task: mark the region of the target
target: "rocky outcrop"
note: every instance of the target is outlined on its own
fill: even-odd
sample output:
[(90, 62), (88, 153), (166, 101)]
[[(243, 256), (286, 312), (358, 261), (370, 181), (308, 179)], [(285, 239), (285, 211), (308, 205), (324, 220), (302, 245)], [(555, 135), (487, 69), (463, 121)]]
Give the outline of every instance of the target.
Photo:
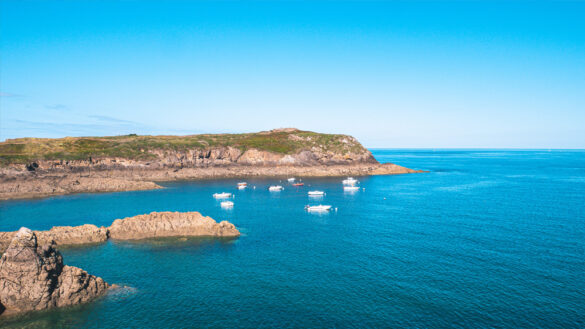
[(240, 233), (233, 224), (226, 221), (218, 223), (210, 217), (205, 217), (197, 212), (153, 212), (149, 214), (141, 215), (115, 220), (109, 228), (109, 234), (112, 239), (125, 240), (130, 240), (163, 237), (192, 236), (231, 237), (238, 237)]
[[(57, 245), (74, 245), (96, 243), (105, 242), (108, 238), (108, 230), (104, 227), (99, 227), (89, 224), (78, 226), (56, 226), (47, 231), (34, 231), (39, 245), (49, 244), (53, 242)], [(17, 232), (0, 232), (0, 253), (5, 251)]]
[[(153, 213), (115, 220), (110, 227), (100, 227), (90, 224), (86, 224), (79, 226), (56, 226), (47, 231), (34, 231), (35, 238), (39, 245), (55, 244), (65, 246), (88, 244), (104, 242), (110, 238), (121, 240), (129, 240), (162, 237), (191, 236), (236, 237), (241, 234), (234, 225), (226, 221), (218, 223), (210, 217), (205, 217), (197, 212), (153, 212)], [(4, 252), (19, 232), (0, 232), (0, 253)]]
[(89, 274), (81, 269), (63, 264), (63, 258), (53, 243), (40, 246), (35, 233), (27, 228), (21, 228), (16, 234), (0, 260), (0, 315), (20, 313), (73, 305), (88, 302), (104, 294), (108, 290), (108, 285), (103, 279)]

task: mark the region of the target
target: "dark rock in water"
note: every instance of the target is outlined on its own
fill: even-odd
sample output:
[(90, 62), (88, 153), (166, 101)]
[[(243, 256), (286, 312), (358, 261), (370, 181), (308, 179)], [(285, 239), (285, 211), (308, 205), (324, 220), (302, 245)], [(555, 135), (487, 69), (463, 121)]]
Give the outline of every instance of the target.
[(89, 274), (80, 268), (64, 265), (62, 255), (55, 248), (54, 243), (39, 246), (34, 232), (24, 227), (19, 230), (0, 260), (0, 314), (13, 314), (73, 305), (88, 302), (104, 294), (108, 290), (108, 285), (103, 279)]

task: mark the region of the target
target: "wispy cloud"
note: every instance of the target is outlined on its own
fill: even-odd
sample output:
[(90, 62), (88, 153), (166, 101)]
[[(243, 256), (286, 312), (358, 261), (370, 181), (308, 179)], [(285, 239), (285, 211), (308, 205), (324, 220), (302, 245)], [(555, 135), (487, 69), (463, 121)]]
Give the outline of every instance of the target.
[(55, 138), (70, 136), (74, 137), (87, 136), (103, 136), (124, 135), (134, 133), (141, 135), (153, 134), (152, 135), (166, 134), (185, 135), (203, 132), (201, 131), (188, 130), (156, 127), (135, 122), (104, 116), (95, 115), (97, 116), (88, 116), (91, 120), (82, 123), (62, 122), (45, 122), (17, 119), (4, 121), (0, 133), (0, 140), (4, 140), (9, 138), (30, 137)]
[(4, 92), (0, 92), (0, 97), (22, 97), (23, 95), (16, 94), (12, 93)]
[(87, 117), (94, 119), (105, 122), (116, 123), (120, 123), (131, 124), (140, 125), (139, 123), (132, 121), (125, 120), (112, 117), (108, 116), (96, 115), (91, 115)]
[(63, 104), (56, 104), (52, 105), (45, 105), (46, 110), (47, 109), (54, 110), (64, 111), (68, 111), (70, 110), (69, 107)]

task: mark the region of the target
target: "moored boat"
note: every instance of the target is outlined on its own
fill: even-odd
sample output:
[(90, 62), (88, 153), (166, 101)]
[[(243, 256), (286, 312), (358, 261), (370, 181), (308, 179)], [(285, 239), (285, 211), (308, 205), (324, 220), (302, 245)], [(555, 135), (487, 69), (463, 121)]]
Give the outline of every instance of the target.
[(323, 191), (309, 191), (308, 194), (310, 196), (321, 196), (325, 195), (325, 192)]
[(268, 188), (269, 191), (282, 191), (284, 188), (282, 186), (278, 185), (273, 185)]
[(300, 183), (294, 183), (293, 186), (299, 187), (300, 186), (304, 186), (304, 183), (298, 182)]
[(224, 201), (220, 203), (221, 207), (224, 208), (230, 208), (234, 206), (234, 203), (231, 201)]
[(220, 193), (214, 193), (213, 196), (214, 198), (219, 199), (223, 199), (232, 197), (232, 193), (224, 192)]
[(360, 189), (358, 186), (344, 186), (342, 190), (350, 192), (357, 191)]
[(352, 177), (349, 177), (341, 182), (343, 183), (341, 184), (346, 185), (352, 185), (350, 186), (357, 184), (358, 182), (358, 180)]
[(328, 205), (323, 205), (311, 206), (307, 205), (306, 207), (305, 205), (305, 209), (310, 212), (321, 212), (330, 211), (332, 208), (332, 206)]
[(237, 186), (239, 190), (243, 190), (243, 189), (247, 188), (247, 183), (245, 182), (240, 182), (236, 184), (238, 185)]
[(288, 178), (288, 182), (294, 182), (296, 180), (293, 176), (292, 178)]

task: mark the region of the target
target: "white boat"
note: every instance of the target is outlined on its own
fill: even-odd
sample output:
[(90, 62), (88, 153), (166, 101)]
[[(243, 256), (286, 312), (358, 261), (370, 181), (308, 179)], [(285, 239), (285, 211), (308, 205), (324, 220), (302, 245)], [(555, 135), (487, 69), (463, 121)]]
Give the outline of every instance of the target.
[(222, 208), (230, 208), (234, 206), (234, 203), (231, 201), (224, 201), (220, 203)]
[(239, 190), (242, 190), (247, 188), (247, 183), (245, 182), (240, 182), (236, 184), (238, 185), (237, 186)]
[(310, 206), (306, 205), (308, 206), (305, 206), (305, 209), (310, 212), (319, 212), (330, 211), (332, 207), (333, 206), (327, 205)]
[(278, 185), (273, 185), (268, 188), (269, 191), (280, 191), (284, 189), (282, 186)]
[(354, 185), (359, 182), (355, 179), (351, 177), (349, 177), (341, 182), (343, 183), (341, 184), (346, 185)]
[(358, 191), (360, 188), (357, 186), (345, 186), (343, 187), (344, 191), (350, 191), (348, 192)]
[(221, 193), (214, 193), (213, 196), (214, 198), (219, 199), (224, 199), (232, 197), (232, 195), (231, 193), (223, 192)]
[(323, 191), (309, 191), (308, 194), (310, 196), (321, 196), (325, 195), (325, 192)]
[(295, 180), (294, 176), (293, 178), (288, 178), (288, 182), (294, 182)]

